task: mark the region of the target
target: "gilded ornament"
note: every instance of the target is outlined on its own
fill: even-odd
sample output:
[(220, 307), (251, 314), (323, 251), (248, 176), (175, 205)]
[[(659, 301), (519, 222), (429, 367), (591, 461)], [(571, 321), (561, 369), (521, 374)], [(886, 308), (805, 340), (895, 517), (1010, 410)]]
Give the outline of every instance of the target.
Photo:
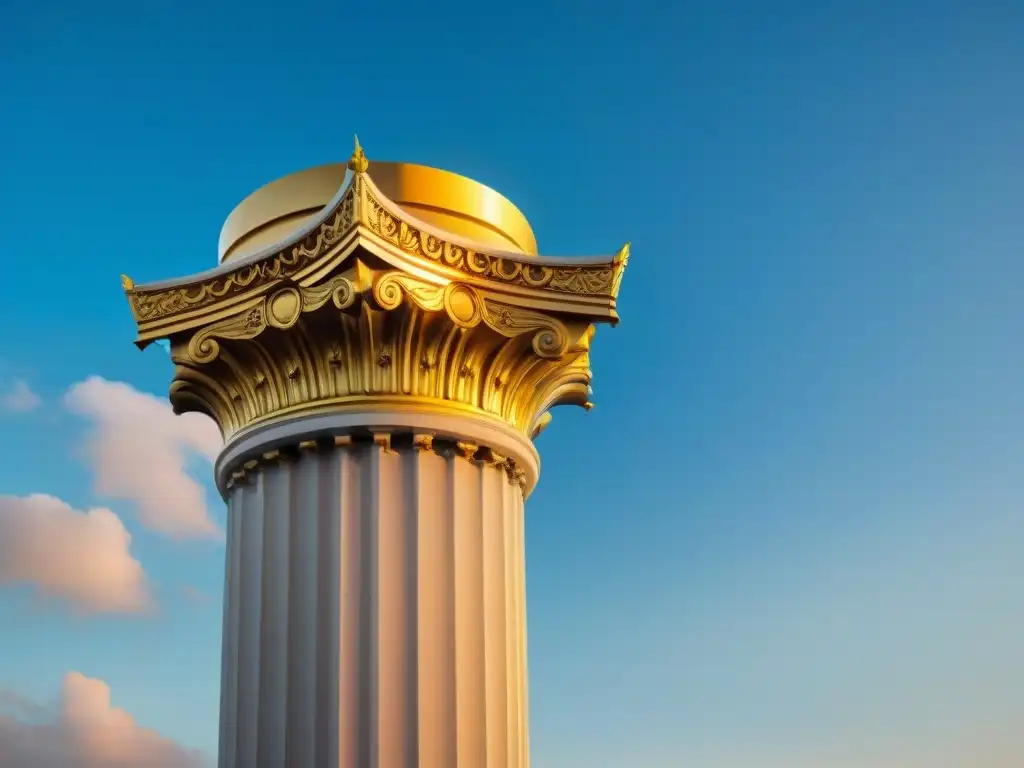
[(342, 199), (335, 210), (319, 227), (316, 231), (297, 243), (286, 246), (256, 262), (232, 270), (207, 280), (188, 283), (171, 288), (148, 290), (133, 286), (132, 290), (126, 289), (136, 320), (141, 323), (149, 322), (187, 311), (192, 311), (261, 287), (270, 282), (289, 278), (303, 268), (328, 252), (354, 225), (354, 199), (355, 191), (353, 187)]
[(431, 451), (433, 447), (433, 442), (434, 438), (432, 434), (426, 433), (417, 433), (413, 435), (413, 449), (420, 451)]
[[(242, 429), (289, 415), (330, 410), (357, 412), (381, 406), (467, 415), (511, 426), (525, 436), (536, 437), (550, 421), (549, 409), (563, 403), (589, 407), (589, 347), (595, 323), (616, 321), (615, 301), (629, 256), (629, 244), (605, 261), (569, 262), (488, 250), (416, 221), (374, 186), (366, 157), (356, 138), (346, 184), (317, 223), (263, 255), (171, 286), (140, 287), (125, 276), (121, 280), (139, 327), (141, 346), (156, 338), (171, 338), (176, 370), (170, 396), (176, 411), (201, 410), (214, 416), (226, 440)], [(524, 474), (510, 460), (475, 448), (472, 453), (506, 469), (510, 481), (523, 483)], [(415, 435), (413, 446), (429, 450), (435, 444), (430, 435)], [(468, 452), (468, 448), (441, 442), (441, 450)], [(389, 449), (390, 435), (375, 435), (374, 442)]]
[(475, 443), (459, 441), (461, 442), (456, 442), (456, 452), (462, 457), (468, 460), (472, 460), (480, 449), (481, 446)]
[(356, 173), (360, 174), (364, 173), (368, 170), (369, 164), (368, 160), (360, 144), (357, 135), (354, 138), (354, 151), (348, 163), (349, 169)]
[(612, 270), (613, 274), (612, 281), (611, 294), (613, 298), (618, 296), (623, 276), (629, 260), (630, 250), (630, 243), (626, 243), (613, 260)]
[[(571, 265), (546, 263), (542, 258), (521, 258), (508, 254), (490, 254), (422, 230), (405, 220), (399, 207), (380, 198), (364, 170), (369, 166), (358, 144), (351, 162), (358, 173), (336, 205), (315, 229), (256, 261), (220, 273), (208, 279), (186, 282), (167, 288), (140, 288), (130, 281), (121, 281), (137, 321), (144, 327), (186, 314), (191, 318), (197, 310), (265, 290), (268, 284), (287, 282), (329, 259), (335, 247), (351, 232), (366, 229), (414, 259), (464, 274), (473, 284), (517, 287), (557, 294), (578, 294), (604, 301), (614, 321), (614, 303), (629, 254), (628, 245), (606, 264)], [(350, 283), (341, 282), (336, 288), (320, 284), (315, 294), (302, 294), (310, 309), (329, 295), (339, 308), (345, 308), (355, 294)], [(288, 300), (282, 296), (268, 321), (279, 326), (295, 315)], [(462, 296), (453, 307), (455, 318), (470, 310)], [(440, 298), (427, 290), (421, 297), (427, 304)], [(449, 280), (448, 273), (438, 275), (441, 287)], [(181, 322), (203, 323), (200, 318)]]
[(430, 312), (440, 311), (444, 306), (444, 295), (445, 287), (432, 284), (411, 275), (398, 271), (389, 271), (376, 276), (373, 287), (373, 297), (377, 304), (385, 310), (396, 310), (406, 297), (422, 310)]
[(215, 359), (220, 351), (219, 339), (245, 340), (253, 338), (261, 333), (266, 326), (264, 315), (261, 307), (257, 307), (244, 314), (231, 317), (207, 327), (193, 336), (188, 345), (188, 354), (192, 361), (199, 364), (208, 363)]
[[(172, 402), (184, 410), (201, 401), (219, 422), (226, 438), (245, 426), (273, 417), (283, 409), (339, 407), (355, 398), (401, 397), (409, 402), (456, 403), (502, 420), (533, 436), (539, 415), (559, 403), (584, 404), (590, 379), (587, 351), (594, 327), (574, 328), (541, 312), (505, 304), (470, 286), (450, 283), (443, 288), (406, 274), (385, 272), (364, 284), (374, 300), (359, 302), (360, 311), (346, 310), (325, 324), (330, 314), (320, 314), (321, 320), (291, 324), (295, 295), (289, 285), (270, 296), (290, 295), (289, 313), (276, 316), (288, 329), (252, 345), (268, 314), (254, 307), (205, 328), (183, 345), (192, 352), (178, 357), (178, 376), (171, 394)], [(305, 303), (309, 288), (297, 288), (303, 307), (320, 306), (310, 314), (327, 313), (323, 290), (311, 304)], [(216, 336), (233, 339), (227, 359), (212, 348)], [(469, 334), (457, 321), (472, 320), (489, 332)], [(268, 367), (280, 366), (280, 374), (264, 373)], [(424, 313), (437, 316), (433, 322), (424, 321)], [(524, 335), (531, 341), (525, 346), (517, 340)], [(381, 370), (395, 371), (382, 377)]]
[(496, 467), (504, 468), (509, 460), (508, 457), (489, 449), (484, 454), (483, 459), (488, 465)]

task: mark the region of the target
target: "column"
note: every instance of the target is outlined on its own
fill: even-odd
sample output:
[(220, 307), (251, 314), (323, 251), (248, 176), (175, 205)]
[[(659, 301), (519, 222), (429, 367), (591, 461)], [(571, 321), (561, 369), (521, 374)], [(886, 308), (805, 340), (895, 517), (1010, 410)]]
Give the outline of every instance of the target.
[(506, 458), (472, 442), (436, 440), (425, 434), (377, 435), (360, 439), (344, 435), (302, 441), (248, 458), (227, 493), (229, 510), (224, 623), (220, 768), (522, 768), (528, 765), (524, 554), (523, 545), (523, 488)]

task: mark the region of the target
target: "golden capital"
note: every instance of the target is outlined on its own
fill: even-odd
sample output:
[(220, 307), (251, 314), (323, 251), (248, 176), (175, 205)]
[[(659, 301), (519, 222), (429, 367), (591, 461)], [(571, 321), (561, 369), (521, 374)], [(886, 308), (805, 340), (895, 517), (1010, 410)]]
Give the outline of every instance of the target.
[[(357, 138), (347, 177), (328, 203), (278, 242), (198, 275), (146, 286), (122, 280), (138, 329), (138, 346), (168, 338), (176, 368), (169, 395), (176, 411), (202, 411), (215, 418), (227, 440), (240, 430), (274, 419), (330, 411), (358, 413), (371, 407), (496, 419), (534, 438), (550, 421), (549, 409), (562, 403), (589, 407), (590, 379), (589, 351), (596, 324), (617, 322), (616, 299), (629, 252), (628, 245), (612, 256), (589, 259), (551, 258), (485, 244), (416, 216), (378, 188)], [(459, 448), (468, 459), (476, 454), (477, 446), (466, 443)]]

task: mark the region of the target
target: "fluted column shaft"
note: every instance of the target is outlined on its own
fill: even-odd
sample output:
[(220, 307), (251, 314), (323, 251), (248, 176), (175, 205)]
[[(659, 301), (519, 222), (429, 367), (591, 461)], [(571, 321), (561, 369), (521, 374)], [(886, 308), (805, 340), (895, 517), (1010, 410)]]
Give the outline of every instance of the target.
[(293, 456), (272, 454), (229, 491), (220, 745), (220, 768), (522, 768), (528, 765), (523, 493), (501, 465), (476, 458), (475, 446), (409, 446), (392, 449), (388, 442), (344, 444), (330, 448), (311, 444)]

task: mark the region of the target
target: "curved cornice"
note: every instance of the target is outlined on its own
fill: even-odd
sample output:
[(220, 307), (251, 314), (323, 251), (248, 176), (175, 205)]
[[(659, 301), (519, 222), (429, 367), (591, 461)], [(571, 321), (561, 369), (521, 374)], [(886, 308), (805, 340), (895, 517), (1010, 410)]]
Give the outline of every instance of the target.
[(374, 182), (361, 148), (357, 150), (345, 180), (332, 200), (306, 225), (282, 241), (243, 258), (229, 260), (215, 268), (183, 278), (140, 285), (121, 277), (139, 332), (137, 344), (144, 346), (151, 341), (205, 325), (259, 300), (274, 287), (288, 282), (308, 287), (329, 278), (359, 252), (369, 252), (394, 267), (441, 286), (458, 280), (501, 295), (512, 305), (569, 315), (593, 322), (617, 322), (616, 299), (629, 252), (628, 243), (616, 255), (591, 258), (532, 257), (522, 253), (495, 249), (442, 230), (417, 218), (384, 195)]

